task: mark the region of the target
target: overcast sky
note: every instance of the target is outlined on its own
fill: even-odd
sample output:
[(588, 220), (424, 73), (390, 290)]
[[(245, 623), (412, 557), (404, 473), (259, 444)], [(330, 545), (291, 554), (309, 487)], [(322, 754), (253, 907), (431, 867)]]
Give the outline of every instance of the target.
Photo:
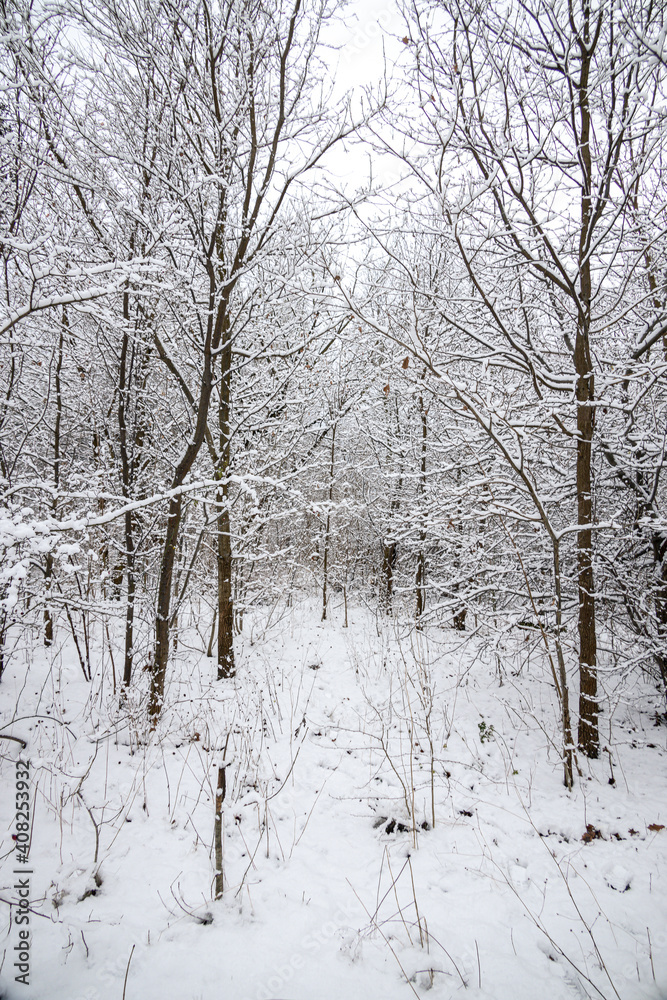
[(362, 86), (374, 83), (383, 75), (383, 42), (389, 64), (395, 60), (401, 47), (400, 37), (405, 34), (404, 22), (393, 0), (352, 0), (344, 9), (343, 19), (327, 30), (325, 40), (341, 47), (338, 53), (332, 53), (332, 63), (337, 66), (337, 83), (341, 89), (353, 86)]
[[(341, 97), (350, 90), (359, 97), (364, 88), (377, 86), (384, 76), (385, 58), (388, 72), (403, 50), (401, 39), (405, 33), (405, 23), (394, 0), (350, 0), (340, 20), (328, 26), (323, 35), (323, 42), (338, 47), (330, 56), (336, 96)], [(369, 167), (369, 150), (352, 149), (348, 146), (345, 153), (338, 152), (327, 163), (345, 187), (356, 187), (363, 183)], [(376, 159), (373, 172), (381, 168)]]

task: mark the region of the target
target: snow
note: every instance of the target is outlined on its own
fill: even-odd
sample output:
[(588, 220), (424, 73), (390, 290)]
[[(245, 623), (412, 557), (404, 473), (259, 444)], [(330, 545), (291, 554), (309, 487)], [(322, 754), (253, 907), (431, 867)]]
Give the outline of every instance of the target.
[[(25, 630), (0, 685), (4, 731), (28, 740), (28, 749), (2, 741), (0, 818), (3, 834), (1, 898), (15, 900), (12, 847), (15, 759), (30, 759), (34, 795), (31, 852), (31, 986), (15, 984), (10, 970), (17, 929), (4, 917), (0, 996), (36, 1000), (128, 999), (321, 1000), (465, 996), (475, 1000), (564, 1000), (587, 996), (655, 1000), (667, 996), (667, 735), (667, 727), (656, 724), (657, 695), (643, 682), (602, 721), (608, 741), (599, 761), (579, 760), (582, 772), (571, 794), (562, 785), (557, 712), (546, 666), (521, 663), (521, 638), (497, 661), (477, 638), (462, 647), (460, 634), (446, 629), (419, 634), (361, 608), (350, 608), (347, 630), (339, 617), (321, 624), (314, 604), (291, 607), (270, 629), (261, 609), (248, 616), (238, 644), (238, 675), (234, 681), (214, 682), (214, 664), (197, 650), (195, 628), (183, 629), (170, 670), (165, 708), (155, 733), (148, 732), (140, 696), (147, 679), (137, 666), (136, 689), (122, 709), (111, 691), (110, 665), (101, 634), (91, 648), (98, 667), (91, 686), (83, 680), (75, 651), (67, 644), (44, 649)], [(217, 766), (225, 763), (223, 898), (214, 902), (213, 824)]]

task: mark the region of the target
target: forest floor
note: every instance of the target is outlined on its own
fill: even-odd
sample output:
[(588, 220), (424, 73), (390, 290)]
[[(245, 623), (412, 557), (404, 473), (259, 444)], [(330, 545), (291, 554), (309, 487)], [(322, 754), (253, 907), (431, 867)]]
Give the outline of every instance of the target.
[[(0, 797), (2, 927), (0, 995), (7, 1000), (397, 1000), (413, 997), (525, 1000), (589, 997), (658, 1000), (667, 997), (667, 729), (660, 717), (665, 707), (649, 682), (608, 675), (600, 760), (579, 759), (582, 772), (571, 794), (563, 787), (556, 702), (547, 665), (523, 632), (493, 649), (449, 629), (416, 634), (355, 607), (345, 629), (339, 613), (322, 625), (314, 608), (301, 604), (267, 629), (258, 616), (247, 621), (238, 645), (238, 677), (218, 684), (194, 628), (184, 632), (171, 668), (166, 705), (156, 732), (148, 734), (141, 705), (146, 673), (125, 708), (113, 696), (108, 646), (92, 643), (93, 683), (85, 682), (72, 644), (16, 648), (0, 687), (3, 731), (27, 740), (27, 749), (1, 742)], [(19, 866), (13, 847), (15, 763), (29, 760), (33, 814), (29, 865)], [(15, 982), (14, 951), (19, 942), (18, 902), (20, 880), (30, 880), (30, 986)], [(224, 896), (214, 902), (213, 835), (218, 765), (225, 764), (226, 786), (223, 806)]]

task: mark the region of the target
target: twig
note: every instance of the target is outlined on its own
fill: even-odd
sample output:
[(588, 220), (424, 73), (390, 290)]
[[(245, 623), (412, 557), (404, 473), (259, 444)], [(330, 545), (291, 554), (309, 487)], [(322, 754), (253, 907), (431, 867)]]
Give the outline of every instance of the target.
[(112, 667), (113, 695), (116, 695), (117, 684), (116, 681), (116, 675), (115, 664), (112, 649), (112, 645), (109, 633), (108, 622), (105, 618), (104, 625), (108, 643), (110, 659)]
[(223, 752), (223, 763), (218, 765), (217, 784), (215, 799), (214, 839), (215, 849), (215, 863), (216, 867), (215, 878), (215, 900), (222, 898), (224, 891), (222, 829), (222, 808), (226, 793), (226, 769), (229, 764), (226, 760), (228, 746), (231, 731), (228, 731)]
[(124, 984), (123, 989), (122, 1000), (126, 1000), (126, 991), (127, 983), (129, 972), (130, 965), (135, 948), (135, 945), (133, 944), (128, 961), (125, 973)]
[(649, 929), (647, 925), (647, 934), (649, 946), (649, 953), (650, 961), (654, 982), (656, 981), (656, 977), (654, 967), (652, 951), (652, 944)]
[(22, 721), (36, 719), (41, 719), (57, 723), (67, 729), (70, 734), (76, 739), (77, 736), (67, 723), (54, 716), (41, 714), (32, 714), (14, 719), (0, 727), (0, 729), (4, 729), (9, 725)]
[(367, 915), (378, 931), (389, 948), (393, 955), (405, 979), (413, 994), (420, 1000), (419, 995), (412, 984), (396, 953), (389, 940), (383, 932), (376, 919), (372, 917), (365, 905), (348, 879), (346, 879), (355, 896), (362, 906)]
[(87, 671), (86, 666), (80, 647), (74, 623), (67, 602), (64, 602), (64, 606), (75, 646), (84, 678), (86, 681), (90, 681), (91, 677)]
[(423, 949), (424, 946), (424, 939), (421, 924), (421, 920), (416, 895), (416, 891), (413, 872), (410, 855), (408, 855), (408, 862), (410, 873), (413, 895), (413, 897), (420, 937), (420, 942)]
[(99, 826), (94, 818), (91, 810), (83, 798), (82, 792), (78, 788), (76, 793), (89, 815), (95, 830), (95, 845), (94, 864), (97, 864), (99, 852)]
[[(396, 882), (398, 881), (393, 875), (390, 862), (389, 855), (385, 848), (387, 859), (387, 863), (392, 881), (392, 887), (396, 901), (398, 911), (406, 931), (410, 945), (412, 946), (413, 944), (412, 938), (402, 910), (398, 895)], [(403, 872), (410, 859), (408, 858), (399, 875)], [(419, 927), (420, 935), (421, 938), (421, 927)], [(417, 916), (419, 917), (418, 909), (417, 911)]]
[(27, 749), (27, 742), (24, 740), (18, 737), (6, 734), (0, 734), (0, 739), (4, 739), (13, 741), (17, 742), (21, 745), (22, 749)]

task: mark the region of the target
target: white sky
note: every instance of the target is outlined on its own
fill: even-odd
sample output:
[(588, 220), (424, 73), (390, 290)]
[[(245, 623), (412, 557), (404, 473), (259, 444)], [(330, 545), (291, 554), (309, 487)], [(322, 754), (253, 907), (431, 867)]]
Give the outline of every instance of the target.
[[(335, 82), (335, 97), (341, 97), (350, 90), (359, 99), (366, 87), (377, 88), (384, 76), (386, 58), (387, 74), (391, 74), (392, 65), (404, 50), (402, 39), (406, 32), (405, 23), (394, 0), (350, 0), (337, 22), (328, 26), (322, 37), (323, 42), (339, 48), (330, 54), (331, 67)], [(369, 151), (356, 147), (337, 152), (327, 160), (328, 170), (334, 173), (339, 184), (354, 188), (364, 183), (369, 171)], [(375, 162), (373, 167), (374, 175), (381, 164)], [(358, 108), (358, 99), (353, 102)]]
[(326, 42), (340, 46), (340, 51), (332, 54), (332, 63), (337, 63), (336, 79), (340, 91), (356, 86), (362, 86), (376, 83), (383, 75), (383, 42), (389, 65), (393, 62), (402, 48), (401, 38), (405, 33), (405, 25), (394, 0), (351, 0), (346, 6), (339, 22), (329, 27), (324, 38)]

